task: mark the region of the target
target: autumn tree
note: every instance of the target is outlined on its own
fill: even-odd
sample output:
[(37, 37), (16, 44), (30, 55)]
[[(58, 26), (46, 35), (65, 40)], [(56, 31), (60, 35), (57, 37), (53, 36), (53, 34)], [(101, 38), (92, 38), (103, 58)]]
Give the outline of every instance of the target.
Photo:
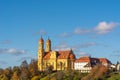
[(23, 80), (29, 80), (30, 78), (30, 74), (28, 68), (28, 64), (26, 60), (25, 61), (24, 60), (20, 66), (21, 74), (20, 75), (20, 79)]
[(13, 75), (10, 80), (20, 80), (19, 73), (16, 71), (14, 71)]
[(20, 72), (20, 68), (18, 66), (14, 66), (12, 70), (14, 73), (15, 71)]
[(50, 80), (50, 76), (53, 71), (53, 66), (51, 65), (49, 66), (47, 66), (45, 72), (46, 75), (48, 75), (48, 80)]
[(2, 69), (0, 69), (0, 75), (3, 74), (4, 70)]
[(5, 69), (3, 74), (9, 79), (10, 79), (12, 75), (12, 70), (10, 66), (9, 68), (7, 68)]
[(20, 66), (20, 68), (28, 68), (28, 64), (26, 60), (24, 60)]
[(97, 64), (99, 65), (94, 66), (90, 73), (86, 76), (81, 79), (83, 80), (98, 80), (102, 78), (107, 71), (107, 68), (101, 64)]
[(33, 59), (32, 59), (28, 67), (31, 77), (36, 76), (39, 72), (38, 73), (37, 61)]
[(0, 75), (0, 80), (9, 80), (8, 76), (4, 75), (6, 74), (1, 74), (3, 75)]

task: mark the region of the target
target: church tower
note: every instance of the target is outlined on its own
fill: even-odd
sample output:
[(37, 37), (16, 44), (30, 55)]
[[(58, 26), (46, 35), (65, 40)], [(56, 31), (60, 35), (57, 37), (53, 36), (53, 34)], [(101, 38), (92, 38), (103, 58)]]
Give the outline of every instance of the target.
[(41, 37), (38, 43), (38, 68), (41, 72), (43, 70), (43, 66), (42, 68), (43, 65), (43, 61), (44, 51), (44, 41), (42, 37)]
[(48, 40), (46, 42), (46, 52), (52, 51), (51, 50), (51, 41), (48, 37)]

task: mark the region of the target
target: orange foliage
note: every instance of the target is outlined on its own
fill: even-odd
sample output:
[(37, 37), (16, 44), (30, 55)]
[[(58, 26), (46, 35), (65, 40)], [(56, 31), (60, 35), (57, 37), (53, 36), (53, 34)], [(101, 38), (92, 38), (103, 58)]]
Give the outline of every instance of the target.
[(88, 75), (82, 78), (82, 80), (89, 80), (87, 79), (91, 80), (94, 80), (99, 78), (103, 76), (106, 71), (107, 73), (107, 68), (105, 66), (101, 65), (98, 65), (94, 67)]

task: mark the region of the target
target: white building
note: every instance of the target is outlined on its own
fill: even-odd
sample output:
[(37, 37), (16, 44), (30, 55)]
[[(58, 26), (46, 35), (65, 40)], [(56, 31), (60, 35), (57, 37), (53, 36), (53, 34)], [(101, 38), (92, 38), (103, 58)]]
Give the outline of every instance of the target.
[(89, 73), (94, 66), (98, 64), (101, 64), (102, 62), (103, 65), (108, 67), (108, 66), (111, 62), (105, 58), (93, 58), (86, 56), (82, 57), (81, 57), (74, 62), (74, 69), (77, 70), (81, 71), (83, 73)]
[(120, 63), (118, 62), (117, 61), (116, 67), (116, 71), (119, 72), (120, 72)]
[(74, 64), (75, 70), (78, 70), (82, 72), (83, 73), (89, 73), (92, 68), (91, 66), (86, 66), (90, 63), (86, 62), (75, 62)]

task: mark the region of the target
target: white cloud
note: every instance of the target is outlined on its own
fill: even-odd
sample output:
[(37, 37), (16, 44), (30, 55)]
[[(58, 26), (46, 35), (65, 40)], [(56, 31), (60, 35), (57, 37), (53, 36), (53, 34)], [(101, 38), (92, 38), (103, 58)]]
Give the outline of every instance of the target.
[(39, 33), (42, 35), (46, 35), (48, 33), (44, 30), (40, 30)]
[(90, 43), (85, 43), (74, 45), (72, 47), (73, 50), (79, 50), (81, 48), (86, 48), (98, 45), (94, 42), (88, 42)]
[(90, 56), (90, 54), (86, 52), (81, 51), (80, 53), (79, 51), (79, 55), (82, 56)]
[(61, 34), (60, 37), (68, 37), (69, 35), (69, 34), (65, 32)]
[(94, 42), (90, 42), (88, 43), (80, 44), (80, 46), (79, 44), (80, 48), (84, 48), (94, 46), (97, 44)]
[(90, 29), (86, 29), (74, 28), (76, 29), (72, 32), (75, 34), (85, 34), (93, 32), (97, 32), (97, 34), (105, 34), (112, 31), (114, 28), (120, 25), (120, 23), (112, 22), (108, 23), (105, 21), (101, 22), (99, 22), (97, 26), (94, 28)]
[(32, 32), (33, 35), (46, 35), (48, 33), (44, 30), (41, 30), (37, 32)]
[(56, 46), (53, 47), (53, 49), (58, 51), (59, 50), (70, 50), (70, 46), (65, 42), (61, 42), (63, 43), (60, 43)]
[(14, 54), (18, 55), (16, 54), (23, 54), (28, 52), (25, 50), (20, 50), (13, 48), (9, 48), (11, 49), (0, 49), (0, 53), (5, 53)]
[[(98, 34), (106, 34), (114, 30), (116, 26), (117, 27), (120, 26), (120, 23), (115, 22), (111, 22), (107, 23), (106, 21), (101, 21), (103, 22), (99, 22), (97, 26), (90, 29), (82, 29), (79, 27), (76, 28), (70, 33), (65, 32), (59, 35), (61, 37), (72, 37), (70, 36), (81, 34), (81, 35), (85, 34), (89, 34), (93, 33)], [(95, 38), (98, 37), (94, 35), (93, 37)]]
[(7, 49), (7, 51), (5, 52), (16, 54), (23, 54), (27, 52), (24, 50), (18, 50), (14, 48), (10, 48), (12, 49)]
[(119, 23), (112, 22), (108, 23), (104, 21), (102, 22), (101, 22), (96, 26), (94, 30), (97, 31), (98, 34), (105, 34), (112, 31), (113, 29), (119, 25), (120, 25)]
[(87, 29), (83, 29), (77, 28), (72, 32), (75, 34), (85, 34), (91, 32), (91, 30)]
[(81, 48), (86, 48), (97, 45), (95, 42), (92, 42), (80, 44), (73, 45), (71, 46), (66, 43), (68, 42), (63, 42), (61, 43), (60, 43), (56, 46), (53, 47), (54, 50), (68, 50), (73, 49), (71, 50), (77, 51)]

